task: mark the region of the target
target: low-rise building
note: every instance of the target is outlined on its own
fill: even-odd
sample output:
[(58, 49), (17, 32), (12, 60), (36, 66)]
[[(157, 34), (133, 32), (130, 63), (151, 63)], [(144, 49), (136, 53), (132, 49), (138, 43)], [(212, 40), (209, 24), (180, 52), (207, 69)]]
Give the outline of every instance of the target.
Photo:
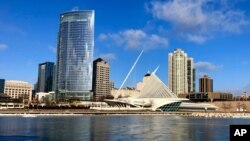
[(2, 93), (0, 93), (0, 102), (9, 102), (11, 98), (10, 96)]
[(40, 92), (36, 93), (36, 99), (41, 103), (45, 103), (53, 100), (54, 99), (54, 95), (56, 95), (52, 92), (47, 93), (43, 92)]
[(12, 99), (11, 98), (10, 96), (2, 93), (0, 93), (0, 109), (4, 109), (15, 108), (24, 108), (24, 106), (22, 102), (19, 102)]
[(12, 98), (16, 99), (20, 98), (27, 99), (30, 101), (31, 101), (32, 95), (32, 84), (28, 83), (28, 82), (12, 80), (9, 80), (5, 81), (5, 84), (4, 93), (8, 95)]
[(192, 101), (198, 102), (211, 101), (209, 102), (218, 101), (229, 101), (233, 100), (233, 94), (229, 93), (221, 92), (194, 92), (196, 93), (180, 94), (177, 96), (180, 98), (187, 98), (191, 100)]

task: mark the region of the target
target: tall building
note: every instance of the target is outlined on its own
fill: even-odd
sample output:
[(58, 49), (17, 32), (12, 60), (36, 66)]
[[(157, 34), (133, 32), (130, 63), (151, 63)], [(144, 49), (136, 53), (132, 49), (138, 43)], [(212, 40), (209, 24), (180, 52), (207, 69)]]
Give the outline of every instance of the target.
[(58, 37), (57, 60), (57, 65), (56, 92), (56, 96), (57, 100), (77, 99), (80, 100), (91, 100), (93, 95), (92, 90), (92, 77), (93, 73), (92, 70), (93, 62), (94, 40), (94, 10), (85, 10), (83, 11), (73, 11), (60, 14), (60, 21)]
[(168, 58), (168, 84), (170, 89), (176, 94), (181, 94), (195, 91), (195, 72), (193, 58), (188, 58), (187, 54), (182, 50), (181, 49), (177, 49), (173, 52), (175, 53), (169, 53)]
[(4, 93), (5, 81), (5, 79), (0, 79), (0, 93)]
[(188, 79), (187, 77), (188, 83), (188, 92), (195, 92), (195, 70), (193, 58), (188, 58), (187, 61), (187, 75)]
[(53, 91), (53, 82), (54, 72), (54, 68), (55, 66), (53, 62), (47, 62), (39, 64), (38, 73), (38, 79), (36, 89), (37, 92), (46, 92)]
[(199, 92), (213, 92), (213, 79), (208, 76), (209, 75), (204, 75), (202, 79), (201, 77), (199, 80)]
[(22, 98), (27, 99), (31, 100), (32, 96), (32, 84), (28, 83), (29, 82), (19, 81), (12, 80), (8, 80), (6, 81), (5, 82), (5, 86), (4, 93), (12, 97), (13, 98), (17, 98), (24, 97)]
[(114, 82), (115, 81), (110, 81), (110, 90), (115, 89)]
[(56, 87), (56, 83), (57, 85), (56, 81), (57, 71), (56, 72), (57, 67), (58, 66), (54, 65), (53, 76), (53, 85), (52, 89), (55, 93)]
[(93, 64), (93, 85), (94, 101), (99, 101), (104, 97), (108, 95), (110, 95), (111, 91), (110, 86), (110, 67), (108, 63), (102, 59), (100, 58), (99, 58), (95, 60)]

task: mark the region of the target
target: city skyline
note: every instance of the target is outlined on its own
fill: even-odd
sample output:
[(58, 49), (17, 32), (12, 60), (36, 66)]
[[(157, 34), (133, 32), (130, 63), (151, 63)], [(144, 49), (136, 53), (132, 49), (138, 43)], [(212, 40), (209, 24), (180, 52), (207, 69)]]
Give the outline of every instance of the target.
[[(173, 52), (175, 48), (180, 48), (186, 52), (188, 56), (194, 58), (195, 64), (197, 70), (196, 77), (196, 81), (206, 73), (214, 79), (214, 87), (215, 91), (233, 90), (246, 91), (250, 92), (250, 58), (249, 60), (250, 49), (246, 48), (250, 46), (249, 35), (249, 31), (250, 16), (249, 1), (234, 2), (222, 1), (206, 0), (202, 3), (200, 0), (188, 1), (177, 0), (173, 1), (107, 1), (98, 1), (98, 3), (89, 1), (59, 2), (42, 1), (37, 3), (28, 1), (21, 2), (12, 0), (14, 1), (1, 1), (0, 10), (1, 19), (0, 22), (0, 77), (7, 80), (20, 80), (35, 83), (37, 79), (37, 67), (39, 63), (47, 61), (56, 62), (57, 33), (59, 28), (59, 17), (60, 13), (71, 11), (73, 9), (88, 10), (95, 9), (95, 47), (94, 58), (102, 57), (110, 63), (110, 79), (115, 81), (115, 87), (119, 87), (140, 51), (144, 49), (145, 51), (125, 86), (135, 86), (142, 76), (149, 70), (153, 70), (156, 66), (161, 65), (157, 75), (167, 84), (168, 68), (168, 53)], [(29, 7), (32, 2), (35, 6)], [(177, 11), (183, 9), (182, 13)]]

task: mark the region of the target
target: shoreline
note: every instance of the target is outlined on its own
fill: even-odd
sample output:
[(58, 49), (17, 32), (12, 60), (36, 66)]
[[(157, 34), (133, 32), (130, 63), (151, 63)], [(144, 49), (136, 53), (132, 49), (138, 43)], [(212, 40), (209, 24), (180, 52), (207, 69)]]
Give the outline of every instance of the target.
[(188, 111), (178, 112), (164, 112), (144, 111), (128, 111), (118, 110), (114, 111), (100, 110), (92, 110), (72, 109), (50, 109), (42, 110), (38, 109), (32, 110), (27, 109), (19, 110), (21, 109), (17, 110), (0, 110), (0, 117), (3, 116), (53, 116), (74, 116), (93, 115), (102, 115), (104, 116), (121, 115), (164, 115), (169, 116), (167, 115), (179, 116), (188, 117), (207, 118), (249, 118), (250, 120), (250, 113), (246, 112), (241, 112), (243, 113), (237, 112), (210, 112), (212, 111), (206, 112), (196, 112), (198, 111), (192, 112)]

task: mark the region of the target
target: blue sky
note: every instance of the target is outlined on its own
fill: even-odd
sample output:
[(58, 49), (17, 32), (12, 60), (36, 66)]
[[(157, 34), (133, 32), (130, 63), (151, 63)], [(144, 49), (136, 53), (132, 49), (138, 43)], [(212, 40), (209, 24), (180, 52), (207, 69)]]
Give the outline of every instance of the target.
[[(167, 73), (168, 53), (177, 48), (183, 49), (189, 56), (194, 58), (197, 71), (196, 77), (198, 78), (204, 74), (210, 75), (214, 80), (214, 89), (217, 91), (230, 91), (238, 93), (245, 91), (250, 92), (250, 0), (174, 0), (170, 1), (142, 0), (77, 0), (41, 0), (0, 0), (0, 77), (9, 80), (23, 80), (34, 84), (37, 80), (38, 64), (47, 61), (51, 61), (55, 62), (56, 56), (57, 36), (59, 19), (59, 14), (65, 12), (70, 11), (77, 6), (80, 9), (95, 9), (95, 58), (100, 57), (107, 59), (111, 66), (111, 79), (115, 81), (115, 85), (119, 86), (142, 49), (146, 50), (132, 73), (125, 86), (134, 86), (148, 70), (153, 70), (160, 65), (157, 75), (167, 84)], [(198, 87), (198, 81), (196, 83)]]

